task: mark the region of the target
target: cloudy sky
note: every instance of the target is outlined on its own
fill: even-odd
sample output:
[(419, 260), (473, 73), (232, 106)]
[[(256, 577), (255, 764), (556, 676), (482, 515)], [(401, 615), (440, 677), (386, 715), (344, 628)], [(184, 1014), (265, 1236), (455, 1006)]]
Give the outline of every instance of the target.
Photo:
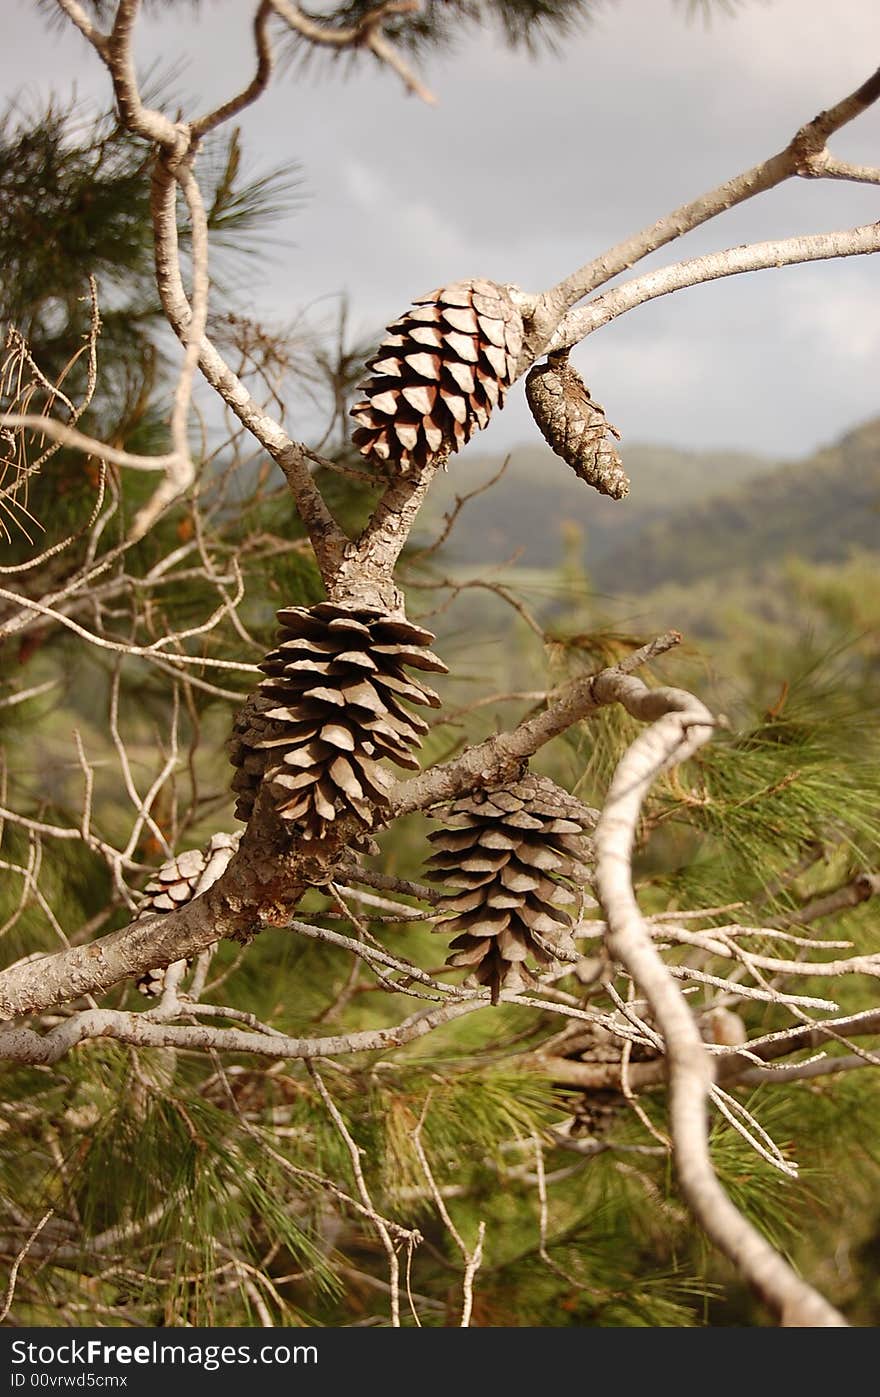
[[(422, 74), (439, 99), (433, 108), (405, 95), (397, 79), (367, 60), (347, 79), (340, 69), (286, 73), (242, 122), (247, 151), (259, 171), (291, 157), (299, 161), (307, 201), (279, 231), (286, 240), (253, 286), (253, 309), (282, 320), (335, 290), (350, 294), (354, 327), (367, 334), (402, 312), (412, 295), (442, 282), (476, 274), (541, 290), (625, 235), (782, 147), (800, 124), (860, 84), (880, 62), (880, 3), (867, 0), (749, 0), (733, 19), (686, 23), (684, 5), (668, 0), (607, 0), (591, 26), (556, 58), (513, 55), (489, 35), (469, 36), (457, 54), (431, 58)], [(787, 459), (810, 451), (880, 411), (880, 256), (740, 276), (661, 299), (609, 325), (577, 350), (573, 359), (628, 441), (758, 450)], [(843, 228), (880, 218), (880, 188), (827, 181), (795, 181), (715, 221), (642, 265), (646, 268), (719, 247), (802, 232)], [(189, 13), (138, 28), (139, 64), (183, 62), (176, 89), (209, 104), (241, 87), (253, 68), (247, 18), (253, 7), (242, 0), (214, 0), (195, 21)], [(53, 91), (106, 100), (106, 78), (91, 50), (75, 31), (47, 33), (35, 0), (5, 0), (0, 88), (31, 102)], [(880, 164), (880, 104), (835, 138), (834, 151), (856, 162)], [(486, 447), (505, 448), (534, 434), (520, 390), (482, 438)]]

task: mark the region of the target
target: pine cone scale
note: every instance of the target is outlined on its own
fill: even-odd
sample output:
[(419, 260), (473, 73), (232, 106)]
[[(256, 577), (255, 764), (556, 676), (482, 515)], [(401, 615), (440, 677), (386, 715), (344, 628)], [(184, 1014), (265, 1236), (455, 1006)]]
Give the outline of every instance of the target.
[[(205, 848), (186, 850), (166, 862), (154, 875), (145, 887), (142, 902), (135, 921), (158, 914), (175, 911), (212, 886), (224, 871), (238, 847), (240, 836), (235, 834), (216, 833)], [(149, 970), (136, 981), (137, 990), (149, 997), (160, 997), (165, 987), (165, 969), (160, 967)]]
[(237, 771), (232, 784), (238, 796), (236, 814), (249, 819), (260, 785), (265, 782), (281, 819), (297, 828), (304, 839), (320, 839), (340, 817), (350, 813), (369, 828), (373, 821), (370, 805), (386, 806), (393, 779), (379, 763), (385, 758), (412, 771), (420, 768), (414, 753), (429, 725), (403, 703), (435, 707), (441, 702), (435, 693), (406, 672), (409, 667), (442, 674), (446, 665), (425, 646), (434, 636), (419, 626), (370, 608), (348, 609), (326, 601), (311, 608), (285, 608), (277, 614), (282, 628), (277, 646), (260, 665), (266, 676), (237, 719), (228, 749)]
[(376, 355), (367, 362), (373, 376), (360, 383), (365, 396), (350, 411), (358, 425), (352, 439), (366, 458), (396, 466), (402, 473), (425, 465), (444, 447), (456, 451), (488, 423), (492, 408), (503, 403), (503, 390), (512, 382), (523, 340), (522, 318), (506, 289), (485, 280), (459, 282), (419, 298), (411, 309), (392, 324)]
[(495, 1002), (503, 988), (519, 992), (535, 981), (526, 963), (530, 958), (542, 967), (576, 955), (571, 933), (572, 918), (564, 908), (577, 900), (576, 889), (560, 880), (587, 873), (590, 847), (586, 832), (595, 824), (595, 814), (547, 779), (528, 775), (514, 785), (460, 799), (450, 808), (458, 826), (433, 832), (429, 837), (436, 849), (429, 859), (427, 876), (451, 886), (438, 903), (438, 931), (452, 936), (448, 965), (469, 969), (477, 983), (489, 986)]

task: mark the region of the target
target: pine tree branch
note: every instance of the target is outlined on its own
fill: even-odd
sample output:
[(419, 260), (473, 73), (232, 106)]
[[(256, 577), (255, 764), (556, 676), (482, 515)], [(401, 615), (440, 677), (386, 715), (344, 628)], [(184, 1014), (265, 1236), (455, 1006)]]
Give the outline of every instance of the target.
[[(186, 665), (247, 672), (255, 674), (259, 673), (258, 666), (247, 662), (231, 661), (209, 656), (200, 656), (169, 652), (166, 648), (183, 637), (183, 633), (163, 637), (148, 647), (112, 640), (84, 628), (70, 617), (43, 603), (24, 598), (18, 594), (0, 588), (0, 598), (10, 601), (62, 625), (96, 648), (130, 656), (138, 656), (146, 658), (161, 657), (170, 665)], [(221, 608), (201, 630), (212, 628), (229, 606)], [(0, 637), (7, 632), (5, 628), (0, 628)]]
[(692, 260), (670, 265), (623, 283), (564, 317), (546, 348), (549, 353), (570, 347), (619, 316), (649, 301), (673, 292), (733, 275), (829, 259), (872, 254), (880, 251), (880, 222), (847, 230), (800, 236), (741, 246), (703, 255)]
[(800, 128), (786, 147), (775, 155), (679, 208), (582, 266), (540, 297), (533, 320), (535, 331), (543, 346), (548, 342), (566, 311), (586, 295), (661, 247), (732, 208), (796, 176), (819, 177), (818, 162), (829, 136), (866, 111), (880, 96), (880, 71), (880, 67), (859, 88)]
[(190, 216), (192, 279), (191, 313), (180, 337), (185, 353), (173, 396), (170, 430), (177, 460), (168, 470), (163, 482), (136, 515), (129, 535), (135, 540), (142, 538), (169, 506), (191, 486), (196, 475), (188, 440), (188, 422), (192, 398), (193, 383), (207, 324), (209, 293), (207, 216), (199, 187), (191, 167), (192, 156), (188, 155), (167, 162), (184, 196)]
[(880, 897), (880, 874), (862, 872), (839, 887), (808, 901), (794, 911), (774, 919), (772, 925), (776, 928), (804, 925), (855, 907), (874, 897)]
[(801, 174), (806, 177), (838, 179), (861, 183), (880, 184), (880, 168), (855, 164), (835, 157), (825, 149), (810, 158)]
[(254, 77), (241, 92), (203, 116), (192, 120), (191, 127), (193, 138), (198, 140), (224, 122), (236, 116), (260, 97), (269, 85), (274, 67), (274, 55), (268, 32), (268, 22), (273, 12), (272, 0), (260, 0), (253, 25), (257, 65)]
[(116, 14), (105, 46), (98, 49), (107, 66), (113, 85), (121, 124), (134, 134), (151, 143), (159, 144), (166, 152), (184, 156), (189, 148), (188, 132), (183, 125), (173, 123), (162, 112), (145, 107), (140, 96), (133, 55), (133, 29), (140, 10), (140, 0), (118, 0)]
[[(509, 778), (545, 744), (605, 705), (619, 701), (629, 712), (634, 693), (629, 680), (630, 673), (679, 644), (682, 636), (671, 630), (617, 664), (597, 674), (572, 681), (550, 699), (542, 712), (526, 720), (513, 729), (492, 735), (445, 764), (431, 768), (411, 780), (398, 783), (391, 794), (391, 809), (394, 817), (448, 802), (467, 792)], [(679, 692), (666, 689), (653, 689), (650, 700), (637, 699), (637, 708), (660, 712), (669, 695)]]
[(178, 461), (178, 452), (149, 456), (124, 451), (80, 432), (75, 428), (55, 419), (32, 413), (0, 413), (0, 427), (34, 432), (45, 436), (65, 447), (99, 459), (123, 469), (149, 472), (156, 471), (166, 471)]
[(426, 1100), (419, 1120), (410, 1137), (427, 1184), (430, 1196), (445, 1227), (450, 1234), (463, 1259), (464, 1267), (462, 1286), (462, 1307), (459, 1327), (466, 1328), (470, 1326), (473, 1309), (473, 1290), (476, 1274), (482, 1262), (486, 1225), (482, 1219), (478, 1224), (477, 1238), (473, 1249), (468, 1247), (449, 1212), (444, 1197), (435, 1179), (422, 1138), (422, 1131), (430, 1100), (430, 1095)]
[[(400, 1327), (400, 1314), (399, 1291), (400, 1270), (396, 1247), (389, 1221), (377, 1211), (364, 1175), (361, 1157), (363, 1152), (355, 1141), (316, 1067), (309, 1061), (308, 1070), (322, 1100), (347, 1149), (357, 1190), (363, 1209), (378, 1233), (385, 1251), (389, 1268), (389, 1287), (391, 1302), (391, 1327)], [(421, 1236), (417, 1231), (411, 1234), (414, 1246), (421, 1240)]]
[[(206, 893), (169, 914), (142, 920), (82, 946), (62, 951), (35, 963), (16, 965), (0, 973), (0, 1018), (13, 1018), (68, 1002), (84, 993), (102, 993), (122, 981), (195, 955), (223, 938), (249, 939), (264, 926), (285, 924), (308, 886), (322, 885), (341, 862), (348, 859), (347, 846), (361, 827), (341, 819), (316, 851), (300, 840), (292, 844), (262, 796), (236, 853), (223, 876)], [(390, 810), (380, 812), (387, 820), (486, 785), (521, 765), (539, 747), (600, 707), (618, 701), (629, 704), (628, 673), (679, 643), (680, 635), (671, 631), (601, 674), (573, 682), (542, 714), (465, 752), (453, 762), (429, 771), (392, 791)], [(662, 705), (664, 695), (675, 691), (656, 689), (647, 703)]]
[(0, 1309), (0, 1324), (5, 1323), (10, 1312), (14, 1297), (17, 1278), (20, 1267), (40, 1233), (53, 1215), (55, 1210), (53, 1206), (44, 1214), (31, 1232), (16, 1256), (11, 1268), (3, 1305)]
[(70, 20), (90, 43), (94, 46), (101, 57), (105, 57), (110, 36), (98, 29), (78, 0), (55, 0), (58, 7)]
[[(312, 478), (304, 449), (293, 441), (276, 421), (264, 412), (204, 333), (199, 340), (199, 367), (209, 384), (282, 469), (291, 487), (299, 512), (308, 532), (325, 582), (330, 582), (336, 574), (349, 541), (333, 518)], [(186, 295), (180, 269), (176, 214), (176, 174), (159, 159), (154, 166), (151, 197), (154, 231), (157, 285), (164, 312), (175, 334), (185, 343), (193, 313)]]
[(690, 1010), (651, 940), (633, 892), (631, 862), (636, 829), (643, 801), (658, 774), (686, 759), (710, 738), (715, 723), (705, 706), (683, 691), (668, 691), (667, 702), (632, 678), (629, 711), (656, 721), (638, 737), (619, 763), (595, 832), (597, 892), (608, 924), (607, 943), (609, 954), (626, 968), (651, 1007), (654, 1020), (664, 1039), (670, 1085), (670, 1121), (677, 1175), (681, 1191), (698, 1222), (785, 1325), (836, 1326), (846, 1323), (834, 1308), (798, 1276), (733, 1204), (715, 1175), (709, 1151), (706, 1112), (713, 1085), (713, 1066)]
[[(132, 538), (139, 538), (194, 478), (186, 431), (193, 373), (197, 363), (208, 382), (285, 472), (326, 580), (337, 571), (348, 540), (331, 515), (312, 478), (304, 452), (254, 400), (205, 334), (208, 300), (207, 257), (207, 228), (203, 203), (192, 167), (198, 133), (186, 122), (173, 123), (160, 112), (145, 106), (140, 96), (132, 53), (133, 28), (139, 9), (139, 0), (119, 0), (111, 32), (104, 43), (96, 41), (95, 32), (86, 33), (110, 71), (121, 123), (128, 131), (161, 147), (154, 164), (151, 199), (157, 284), (165, 316), (186, 351), (175, 395), (171, 426), (176, 451), (167, 458), (167, 479), (135, 520)], [(193, 296), (191, 305), (182, 282), (176, 216), (176, 189), (180, 187), (189, 208), (193, 246)], [(254, 99), (266, 86), (269, 75), (262, 72), (268, 62), (263, 20), (257, 15), (258, 74), (251, 85)]]
[(136, 1013), (98, 1009), (80, 1011), (44, 1034), (23, 1026), (0, 1026), (0, 1059), (24, 1063), (52, 1065), (80, 1043), (98, 1038), (108, 1038), (137, 1047), (164, 1047), (190, 1051), (256, 1054), (272, 1059), (310, 1060), (364, 1052), (380, 1052), (414, 1042), (442, 1025), (487, 1007), (489, 992), (418, 1012), (396, 1026), (311, 1038), (296, 1038), (282, 1034), (217, 1027), (212, 1024), (181, 1025), (156, 1022), (148, 1012)]
[(353, 26), (335, 26), (322, 24), (306, 14), (291, 0), (270, 0), (273, 10), (295, 32), (312, 44), (336, 49), (365, 47), (400, 77), (408, 91), (428, 104), (434, 104), (437, 100), (413, 71), (382, 31), (383, 22), (389, 18), (417, 13), (421, 8), (420, 0), (386, 0), (365, 13)]
[(877, 1067), (878, 1063), (854, 1054), (827, 1057), (802, 1063), (794, 1063), (771, 1068), (750, 1067), (743, 1070), (734, 1080), (744, 1086), (772, 1085), (797, 1081), (810, 1081), (823, 1076), (838, 1075), (866, 1068)]

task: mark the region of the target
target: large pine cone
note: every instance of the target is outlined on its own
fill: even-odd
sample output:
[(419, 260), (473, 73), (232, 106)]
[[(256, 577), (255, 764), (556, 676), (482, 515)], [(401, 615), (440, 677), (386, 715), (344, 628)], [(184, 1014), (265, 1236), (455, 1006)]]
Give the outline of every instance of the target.
[(371, 609), (349, 609), (325, 601), (309, 609), (294, 607), (277, 612), (282, 628), (277, 647), (260, 666), (268, 675), (237, 717), (229, 747), (230, 759), (238, 769), (232, 784), (238, 795), (236, 816), (249, 819), (261, 783), (265, 778), (280, 818), (295, 825), (305, 839), (320, 839), (336, 818), (353, 812), (366, 827), (373, 824), (371, 805), (386, 805), (393, 778), (380, 764), (383, 757), (415, 771), (420, 766), (409, 750), (418, 747), (428, 725), (405, 704), (439, 706), (440, 700), (432, 690), (405, 673), (407, 666), (424, 671), (447, 672), (444, 663), (426, 647), (434, 635), (406, 620)]
[(438, 914), (455, 914), (436, 929), (444, 934), (454, 933), (448, 965), (471, 967), (475, 982), (489, 986), (496, 1003), (502, 987), (517, 992), (536, 982), (524, 963), (529, 955), (541, 966), (576, 958), (570, 915), (562, 908), (578, 900), (576, 892), (562, 879), (582, 883), (591, 876), (591, 844), (584, 832), (594, 827), (598, 815), (548, 779), (529, 774), (514, 784), (458, 799), (448, 811), (462, 828), (440, 830), (428, 836), (439, 848), (429, 860), (430, 876), (462, 890), (445, 894), (438, 905)]
[(494, 405), (503, 406), (504, 391), (513, 381), (523, 341), (523, 325), (520, 313), (504, 286), (485, 280), (464, 280), (422, 295), (405, 315), (387, 327), (390, 332), (368, 364), (373, 376), (360, 384), (366, 395), (350, 411), (359, 425), (352, 436), (361, 453), (381, 467), (392, 466), (402, 473), (426, 463), (442, 450), (454, 453), (468, 441), (476, 430), (486, 427)]
[(569, 464), (576, 474), (601, 493), (616, 499), (626, 497), (631, 483), (624, 472), (620, 456), (607, 434), (619, 438), (618, 430), (607, 422), (603, 408), (593, 400), (580, 375), (570, 364), (566, 354), (550, 356), (546, 362), (532, 368), (526, 379), (526, 396), (536, 422), (552, 450)]
[[(174, 911), (205, 891), (221, 876), (238, 847), (240, 834), (215, 833), (204, 848), (186, 850), (164, 864), (145, 887), (141, 906), (138, 911), (138, 919)], [(165, 969), (160, 967), (147, 972), (136, 981), (137, 987), (144, 995), (159, 997), (164, 989)]]

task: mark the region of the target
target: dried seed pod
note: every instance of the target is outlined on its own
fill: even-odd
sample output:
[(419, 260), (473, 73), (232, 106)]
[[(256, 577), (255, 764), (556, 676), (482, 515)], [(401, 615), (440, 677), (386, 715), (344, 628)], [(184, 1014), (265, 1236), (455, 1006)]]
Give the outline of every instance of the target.
[(266, 781), (279, 816), (297, 828), (305, 839), (320, 839), (339, 816), (353, 813), (366, 827), (372, 826), (372, 806), (386, 804), (393, 777), (380, 763), (386, 758), (399, 765), (418, 771), (413, 753), (429, 725), (407, 705), (439, 706), (439, 696), (405, 670), (446, 672), (446, 665), (426, 647), (434, 635), (401, 617), (370, 609), (351, 609), (325, 601), (310, 608), (291, 607), (277, 613), (281, 628), (278, 644), (261, 665), (267, 676), (239, 713), (229, 745), (230, 758), (237, 771), (232, 784), (238, 795), (236, 815), (249, 820), (261, 782)]
[[(138, 919), (174, 911), (205, 891), (221, 876), (238, 847), (240, 834), (216, 833), (203, 849), (189, 849), (174, 857), (161, 867), (144, 889), (143, 901), (138, 913)], [(164, 991), (165, 969), (160, 967), (148, 971), (136, 981), (137, 988), (146, 996), (157, 997)]]
[(578, 901), (573, 883), (583, 885), (592, 875), (592, 848), (585, 832), (593, 828), (598, 815), (550, 780), (527, 773), (519, 782), (458, 799), (448, 810), (457, 827), (438, 831), (429, 836), (438, 849), (428, 861), (429, 876), (451, 886), (438, 905), (438, 914), (453, 914), (436, 930), (453, 936), (448, 964), (470, 967), (475, 982), (490, 986), (495, 1003), (503, 987), (517, 992), (536, 982), (524, 963), (529, 956), (541, 966), (578, 958), (570, 930), (573, 921), (564, 907)]
[(358, 425), (352, 436), (362, 455), (393, 475), (423, 466), (440, 452), (455, 453), (479, 430), (487, 425), (493, 407), (503, 405), (504, 393), (514, 379), (523, 341), (523, 320), (506, 287), (480, 279), (457, 282), (422, 295), (399, 320), (388, 326), (389, 333), (368, 365), (373, 375), (359, 385), (366, 396), (350, 410)]
[(593, 400), (581, 377), (569, 362), (567, 353), (550, 355), (547, 361), (531, 368), (526, 380), (526, 396), (535, 421), (552, 450), (566, 461), (579, 477), (603, 494), (619, 500), (628, 494), (630, 485), (617, 450), (608, 438), (609, 433), (619, 440), (619, 432), (607, 422), (603, 408)]

